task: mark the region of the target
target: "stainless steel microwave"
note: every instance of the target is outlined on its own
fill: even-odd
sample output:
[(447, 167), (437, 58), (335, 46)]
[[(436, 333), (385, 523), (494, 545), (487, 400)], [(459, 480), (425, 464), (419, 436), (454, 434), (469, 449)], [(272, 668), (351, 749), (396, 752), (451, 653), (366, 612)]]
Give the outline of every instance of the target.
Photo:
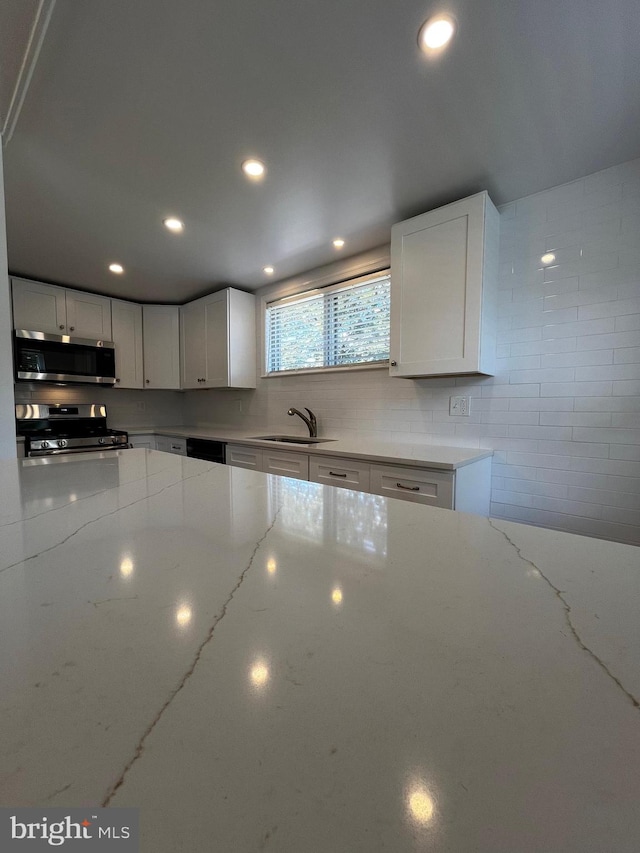
[(14, 341), (15, 376), (16, 380), (88, 384), (115, 384), (115, 351), (113, 342), (90, 340), (27, 330), (15, 330)]

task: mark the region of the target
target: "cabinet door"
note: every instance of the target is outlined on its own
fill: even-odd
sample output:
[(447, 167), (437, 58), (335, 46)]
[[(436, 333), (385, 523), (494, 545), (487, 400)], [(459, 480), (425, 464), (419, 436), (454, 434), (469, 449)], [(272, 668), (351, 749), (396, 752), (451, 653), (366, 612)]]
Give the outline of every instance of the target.
[(367, 492), (369, 491), (370, 473), (370, 467), (368, 463), (356, 460), (335, 457), (331, 458), (311, 455), (309, 461), (309, 477), (310, 481)]
[(143, 339), (145, 388), (168, 389), (180, 389), (180, 352), (179, 329), (179, 306), (163, 305), (143, 305)]
[(164, 436), (158, 435), (155, 440), (156, 448), (157, 450), (178, 455), (186, 456), (186, 438), (178, 437)]
[(182, 387), (187, 388), (256, 388), (256, 353), (255, 296), (231, 288), (227, 288), (181, 307), (182, 358)]
[(469, 198), (394, 225), (392, 229), (391, 326), (390, 375), (411, 377), (492, 372), (494, 337), (494, 292), (496, 284), (499, 217), (487, 194), (483, 192)]
[(32, 331), (39, 331), (54, 334), (67, 334), (65, 292), (64, 288), (28, 280), (12, 278), (13, 311), (14, 328)]
[(262, 450), (259, 448), (227, 444), (226, 449), (226, 464), (258, 471), (263, 470), (263, 465)]
[(67, 333), (71, 336), (96, 340), (112, 341), (111, 304), (111, 299), (90, 293), (66, 290)]
[(197, 300), (180, 308), (180, 313), (182, 361), (182, 388), (204, 388), (206, 376), (206, 350), (205, 327), (205, 316), (201, 300)]
[(116, 387), (125, 388), (142, 388), (144, 384), (143, 363), (142, 307), (138, 304), (117, 300), (112, 300), (112, 334), (115, 347)]
[(277, 451), (263, 450), (263, 465), (262, 470), (267, 473), (275, 474), (304, 480), (308, 480), (309, 474), (309, 456), (306, 454), (284, 451)]
[(414, 468), (405, 468), (382, 465), (371, 465), (370, 489), (372, 493), (449, 509), (453, 509), (454, 503), (453, 498), (454, 476), (453, 472), (439, 471)]
[(133, 448), (139, 448), (156, 450), (156, 441), (154, 435), (141, 434), (134, 436), (129, 435), (129, 442)]

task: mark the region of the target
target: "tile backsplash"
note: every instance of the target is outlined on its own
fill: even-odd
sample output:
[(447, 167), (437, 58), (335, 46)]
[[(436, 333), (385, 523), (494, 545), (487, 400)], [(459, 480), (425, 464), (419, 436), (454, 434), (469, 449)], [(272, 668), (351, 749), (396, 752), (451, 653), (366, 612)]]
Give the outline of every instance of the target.
[(109, 426), (126, 429), (154, 426), (178, 425), (182, 423), (182, 393), (171, 391), (151, 391), (116, 389), (108, 387), (66, 386), (50, 386), (37, 383), (18, 383), (15, 387), (15, 403), (104, 403), (107, 408)]

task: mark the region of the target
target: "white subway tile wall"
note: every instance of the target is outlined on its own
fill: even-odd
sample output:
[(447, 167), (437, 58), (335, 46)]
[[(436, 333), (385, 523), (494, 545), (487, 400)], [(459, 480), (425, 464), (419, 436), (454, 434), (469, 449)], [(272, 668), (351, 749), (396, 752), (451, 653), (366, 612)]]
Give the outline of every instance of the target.
[[(495, 439), (491, 514), (560, 529), (640, 544), (640, 283), (640, 163), (639, 159), (510, 204), (503, 212), (501, 236), (500, 316), (511, 319), (501, 330), (498, 374), (491, 383), (528, 384), (530, 400), (509, 399), (508, 436), (536, 439), (536, 448), (511, 448)], [(510, 419), (520, 411), (536, 414), (537, 422)], [(540, 248), (556, 257), (547, 267), (540, 262)]]
[(36, 383), (18, 383), (15, 387), (15, 403), (101, 403), (107, 406), (107, 423), (114, 428), (130, 429), (151, 426), (165, 426), (182, 424), (182, 392), (153, 390), (141, 391), (106, 387), (74, 386), (43, 386)]
[[(505, 205), (501, 210), (500, 290), (497, 374), (491, 378), (390, 379), (383, 370), (261, 379), (255, 392), (190, 392), (185, 395), (184, 422), (213, 422), (240, 426), (301, 431), (304, 427), (285, 416), (289, 406), (308, 406), (316, 412), (322, 435), (364, 434), (392, 441), (408, 441), (494, 449), (491, 515), (593, 536), (640, 544), (640, 159)], [(453, 394), (471, 396), (471, 415), (467, 418), (449, 416), (449, 397)], [(540, 256), (551, 251), (556, 258), (544, 267)]]

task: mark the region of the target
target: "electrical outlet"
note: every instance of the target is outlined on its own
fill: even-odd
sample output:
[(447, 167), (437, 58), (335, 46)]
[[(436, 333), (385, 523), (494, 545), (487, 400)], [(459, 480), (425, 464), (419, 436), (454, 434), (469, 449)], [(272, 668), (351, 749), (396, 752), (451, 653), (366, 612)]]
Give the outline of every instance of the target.
[(136, 405), (138, 411), (145, 411), (146, 407), (146, 403), (143, 401), (137, 401)]
[(466, 396), (450, 396), (450, 402), (449, 413), (451, 416), (468, 417), (470, 413), (470, 397)]
[(242, 404), (242, 399), (238, 398), (235, 402), (236, 402), (237, 412), (241, 414), (243, 409)]

